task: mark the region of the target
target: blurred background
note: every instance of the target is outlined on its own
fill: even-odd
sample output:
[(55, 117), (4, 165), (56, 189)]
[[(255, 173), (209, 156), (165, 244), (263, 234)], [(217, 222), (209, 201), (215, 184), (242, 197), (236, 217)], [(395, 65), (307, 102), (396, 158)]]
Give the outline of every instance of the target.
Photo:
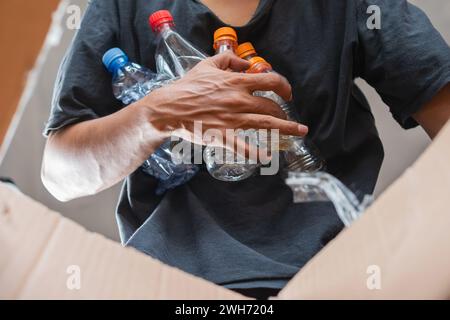
[[(0, 152), (0, 176), (12, 177), (23, 192), (52, 209), (81, 224), (91, 231), (98, 232), (114, 240), (119, 240), (114, 213), (120, 185), (96, 196), (65, 203), (58, 202), (45, 190), (40, 179), (41, 160), (45, 141), (42, 135), (42, 130), (48, 117), (54, 83), (59, 65), (76, 32), (78, 14), (85, 10), (88, 0), (41, 0), (37, 1), (21, 0), (0, 0), (0, 40), (4, 49), (3, 44), (16, 44), (16, 50), (2, 53), (2, 74), (0, 86), (2, 101), (0, 108), (0, 129), (9, 127), (6, 124), (14, 111), (7, 106), (20, 104), (7, 133), (5, 142)], [(421, 128), (406, 131), (402, 130), (392, 118), (388, 110), (374, 90), (361, 80), (357, 80), (370, 102), (385, 149), (386, 154), (376, 191), (377, 196), (381, 193), (416, 160), (430, 142)], [(411, 2), (423, 9), (446, 40), (450, 44), (450, 0), (412, 0)], [(12, 79), (8, 70), (18, 64), (28, 70), (34, 69), (28, 76), (28, 81), (25, 86), (25, 79)], [(26, 87), (19, 102), (13, 95), (16, 82)], [(44, 47), (40, 41), (33, 42), (34, 35), (42, 34), (43, 38), (50, 26), (50, 31), (47, 35)], [(21, 7), (25, 9), (20, 12), (22, 18), (19, 22), (14, 20), (13, 11)], [(27, 36), (31, 41), (22, 46), (15, 40)], [(46, 15), (54, 10), (53, 20)], [(34, 58), (40, 50), (37, 63)], [(0, 131), (0, 141), (3, 132)]]

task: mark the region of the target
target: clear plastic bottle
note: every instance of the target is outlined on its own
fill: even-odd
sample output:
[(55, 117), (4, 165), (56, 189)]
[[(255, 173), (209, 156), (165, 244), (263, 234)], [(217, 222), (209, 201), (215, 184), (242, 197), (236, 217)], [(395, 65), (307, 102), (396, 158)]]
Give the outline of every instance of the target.
[[(283, 157), (286, 163), (285, 171), (298, 172), (315, 172), (324, 170), (326, 165), (317, 148), (310, 143), (306, 144), (303, 138), (291, 136), (280, 136), (280, 149), (282, 150)], [(295, 110), (292, 105), (287, 103), (278, 95), (274, 92), (270, 91), (257, 91), (253, 95), (267, 98), (280, 105), (281, 109), (286, 113), (288, 119), (292, 121), (298, 121)], [(246, 72), (251, 73), (266, 73), (275, 72), (270, 64), (262, 58), (253, 54), (253, 56), (248, 54), (252, 50), (241, 50), (247, 54), (241, 54), (241, 58), (246, 58), (251, 64), (251, 68)]]
[(152, 29), (157, 35), (157, 46), (155, 56), (156, 65), (158, 74), (166, 74), (173, 78), (182, 77), (202, 60), (206, 58), (206, 55), (201, 52), (179, 34), (175, 29), (175, 25), (174, 20), (170, 12), (166, 10), (162, 10), (154, 13), (149, 17), (149, 23)]
[[(221, 181), (230, 182), (242, 181), (252, 176), (259, 167), (257, 163), (251, 163), (251, 161), (240, 155), (227, 149), (209, 146), (205, 148), (205, 160), (208, 171), (214, 178)], [(214, 47), (216, 54), (228, 52), (234, 53), (238, 45), (238, 40), (237, 35), (234, 29), (228, 27), (224, 27), (217, 30), (214, 35)], [(239, 136), (244, 139), (247, 137), (250, 141), (257, 140), (255, 130), (248, 130), (242, 132)]]
[[(172, 81), (165, 75), (157, 75), (150, 70), (130, 61), (127, 55), (120, 48), (114, 48), (107, 51), (103, 57), (103, 63), (108, 70), (113, 76), (112, 83), (114, 96), (126, 105), (133, 103), (141, 99), (154, 90)], [(173, 161), (173, 156), (171, 152), (171, 141), (168, 140), (143, 164), (143, 171), (155, 177), (160, 181), (157, 192), (159, 194), (188, 182), (198, 171), (198, 167), (194, 165), (181, 163), (176, 165)]]
[(129, 61), (128, 57), (120, 48), (113, 48), (106, 52), (103, 58), (104, 65), (113, 76), (112, 83), (114, 96), (126, 105), (128, 105), (141, 99), (151, 91), (157, 88), (159, 83), (162, 86), (163, 78), (158, 78), (158, 76), (149, 70), (135, 63)]

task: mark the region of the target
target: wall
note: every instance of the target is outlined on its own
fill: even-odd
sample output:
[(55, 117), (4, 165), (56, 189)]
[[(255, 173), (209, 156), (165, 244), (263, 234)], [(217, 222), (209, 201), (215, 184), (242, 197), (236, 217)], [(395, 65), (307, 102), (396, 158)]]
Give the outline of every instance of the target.
[[(34, 84), (29, 82), (28, 85), (33, 92), (31, 99), (25, 101), (25, 111), (17, 128), (9, 150), (0, 166), (0, 175), (13, 177), (16, 182), (23, 192), (42, 203), (85, 226), (90, 230), (98, 232), (114, 240), (119, 240), (114, 213), (119, 187), (114, 188), (94, 197), (86, 198), (67, 203), (61, 203), (55, 200), (43, 187), (40, 178), (40, 172), (41, 160), (45, 141), (42, 135), (44, 125), (48, 118), (51, 95), (59, 64), (76, 31), (68, 29), (65, 21), (55, 21), (52, 38), (48, 44), (46, 57), (42, 60), (42, 64), (38, 66), (38, 81)], [(70, 4), (75, 4), (85, 8), (87, 0), (70, 0), (62, 2), (62, 11)], [(40, 0), (36, 1), (22, 0), (28, 3), (42, 3), (49, 2), (52, 0)], [(0, 10), (0, 19), (6, 12)], [(58, 36), (62, 31), (62, 37), (57, 41)], [(17, 0), (1, 0), (3, 1), (13, 2)], [(30, 69), (34, 63), (29, 62)], [(70, 16), (65, 13), (65, 17)], [(29, 27), (34, 28), (33, 24)]]
[[(72, 30), (62, 27), (63, 35), (59, 44), (52, 47), (47, 56), (42, 67), (38, 82), (31, 99), (27, 103), (27, 107), (13, 140), (10, 149), (0, 167), (0, 175), (5, 175), (13, 177), (23, 191), (39, 201), (87, 227), (90, 230), (99, 232), (113, 239), (118, 240), (117, 230), (115, 224), (114, 209), (119, 190), (119, 186), (96, 196), (62, 204), (53, 199), (42, 186), (39, 175), (44, 141), (41, 135), (42, 128), (48, 116), (52, 88), (59, 63), (74, 34)], [(386, 152), (386, 159), (384, 163), (377, 188), (377, 195), (383, 190), (407, 168), (428, 145), (429, 140), (420, 128), (404, 131), (394, 122), (387, 109), (373, 89), (363, 82), (359, 81), (371, 104)], [(446, 0), (416, 0), (411, 1), (425, 10), (435, 25), (450, 43), (450, 2)], [(71, 0), (70, 2), (84, 6), (87, 0)], [(50, 0), (40, 0), (39, 3), (44, 2)], [(0, 10), (0, 15), (6, 13)]]
[[(1, 115), (0, 120), (0, 145), (13, 116), (26, 80), (25, 74), (33, 67), (36, 57), (39, 52), (51, 22), (51, 15), (57, 6), (59, 1), (55, 0), (36, 1), (22, 0), (7, 1), (3, 0), (0, 4), (1, 19), (0, 20), (0, 42), (2, 46), (0, 53), (0, 59), (2, 75), (0, 78)], [(29, 31), (32, 26), (32, 32)]]

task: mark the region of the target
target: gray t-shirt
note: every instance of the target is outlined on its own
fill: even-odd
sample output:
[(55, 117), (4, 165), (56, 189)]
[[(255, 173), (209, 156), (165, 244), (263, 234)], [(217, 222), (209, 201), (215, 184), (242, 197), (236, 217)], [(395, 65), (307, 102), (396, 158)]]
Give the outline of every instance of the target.
[[(278, 0), (262, 0), (254, 17), (246, 26), (236, 28), (240, 42), (251, 41), (261, 55), (271, 63), (277, 71), (287, 77), (293, 86), (294, 100), (301, 121), (310, 127), (310, 136), (326, 159), (329, 172), (335, 175), (360, 196), (373, 192), (383, 158), (383, 150), (368, 103), (353, 81), (361, 76), (375, 88), (390, 107), (394, 117), (405, 129), (418, 125), (411, 117), (445, 85), (450, 82), (450, 49), (421, 10), (403, 0), (304, 0), (300, 1)], [(340, 232), (343, 227), (330, 203), (293, 204), (292, 194), (280, 176), (260, 176), (236, 183), (226, 183), (215, 180), (202, 168), (201, 172), (187, 184), (160, 196), (155, 195), (156, 181), (139, 169), (125, 180), (117, 209), (117, 218), (123, 244), (134, 247), (168, 264), (230, 288), (280, 288), (321, 249)], [(50, 118), (45, 131), (46, 135), (67, 125), (109, 115), (125, 107), (113, 97), (110, 74), (103, 67), (101, 59), (104, 52), (113, 47), (121, 47), (134, 61), (154, 70), (156, 40), (147, 23), (149, 14), (161, 9), (169, 9), (174, 16), (179, 32), (200, 49), (212, 56), (212, 41), (214, 30), (226, 25), (199, 1), (97, 0), (91, 2), (75, 40), (63, 63), (57, 84)], [(367, 29), (368, 5), (378, 5), (381, 10), (381, 30)]]

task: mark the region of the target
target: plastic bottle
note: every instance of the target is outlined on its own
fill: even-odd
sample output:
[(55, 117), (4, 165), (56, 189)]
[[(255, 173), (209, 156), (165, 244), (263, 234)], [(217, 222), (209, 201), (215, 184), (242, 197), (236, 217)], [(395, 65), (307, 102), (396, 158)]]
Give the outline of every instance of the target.
[(149, 23), (152, 29), (157, 35), (157, 46), (155, 56), (156, 65), (158, 74), (166, 74), (173, 78), (182, 77), (190, 70), (202, 60), (207, 57), (180, 35), (175, 29), (175, 25), (174, 20), (170, 12), (166, 10), (162, 10), (154, 13), (149, 17)]
[[(154, 90), (170, 82), (166, 75), (157, 75), (150, 70), (130, 61), (127, 55), (120, 48), (114, 48), (107, 51), (102, 59), (105, 66), (113, 75), (113, 92), (116, 98), (122, 101), (126, 106), (141, 99)], [(176, 164), (172, 161), (171, 142), (169, 139), (143, 164), (143, 171), (155, 177), (160, 181), (157, 191), (158, 194), (162, 194), (167, 191), (188, 182), (198, 171), (198, 167), (190, 164)]]
[[(205, 160), (208, 171), (214, 178), (221, 181), (230, 182), (242, 181), (253, 175), (259, 166), (256, 162), (252, 163), (244, 157), (237, 154), (229, 150), (216, 147), (206, 147), (205, 152)], [(238, 40), (237, 35), (234, 29), (228, 27), (224, 27), (217, 30), (214, 35), (214, 47), (216, 54), (219, 54), (229, 52), (235, 53), (238, 45)], [(248, 130), (239, 135), (244, 140), (246, 136), (250, 140), (258, 141), (257, 140), (255, 131)]]
[[(291, 136), (280, 136), (280, 149), (283, 150), (283, 156), (286, 163), (286, 171), (301, 172), (317, 172), (325, 169), (326, 164), (319, 154), (318, 150), (310, 143), (306, 144), (303, 138)], [(295, 110), (291, 105), (287, 103), (278, 95), (274, 92), (270, 91), (259, 91), (254, 93), (254, 95), (270, 99), (279, 105), (287, 115), (288, 120), (294, 121), (298, 121)], [(244, 54), (244, 59), (246, 56), (251, 65), (247, 73), (266, 73), (275, 72), (270, 64), (264, 59), (258, 56), (249, 57)], [(249, 50), (244, 50), (241, 52), (249, 52)]]
[(114, 48), (109, 50), (104, 54), (103, 61), (104, 65), (113, 76), (112, 82), (113, 86), (113, 93), (115, 97), (126, 105), (128, 105), (141, 99), (151, 91), (156, 89), (169, 82), (169, 78), (167, 77), (157, 75), (151, 71), (135, 63), (129, 61), (128, 57), (120, 48)]

